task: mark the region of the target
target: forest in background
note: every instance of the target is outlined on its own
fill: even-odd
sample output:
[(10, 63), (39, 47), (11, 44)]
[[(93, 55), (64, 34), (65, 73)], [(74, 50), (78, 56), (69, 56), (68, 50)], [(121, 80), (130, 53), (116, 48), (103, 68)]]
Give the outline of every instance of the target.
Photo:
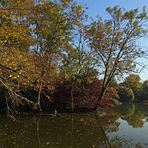
[(108, 18), (106, 19), (100, 17), (88, 23), (89, 16), (85, 13), (86, 7), (79, 5), (75, 0), (50, 0), (46, 1), (38, 0), (1, 0), (0, 3), (0, 111), (6, 110), (11, 113), (18, 111), (40, 112), (52, 111), (56, 109), (61, 110), (72, 110), (70, 111), (96, 109), (98, 105), (102, 105), (106, 107), (112, 107), (119, 104), (119, 102), (146, 102), (148, 98), (148, 81), (141, 82), (140, 76), (135, 73), (139, 72), (146, 66), (140, 64), (136, 59), (145, 58), (147, 54), (145, 50), (136, 43), (141, 38), (147, 36), (147, 15), (145, 6), (141, 11), (134, 9), (127, 11), (117, 6), (107, 8)]

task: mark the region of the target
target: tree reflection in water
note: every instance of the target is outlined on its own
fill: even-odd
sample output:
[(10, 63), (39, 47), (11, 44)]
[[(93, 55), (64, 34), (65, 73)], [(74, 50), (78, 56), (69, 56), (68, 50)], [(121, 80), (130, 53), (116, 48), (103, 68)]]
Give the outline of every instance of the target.
[(142, 105), (142, 106), (138, 104), (126, 104), (126, 111), (123, 110), (125, 110), (125, 106), (124, 104), (116, 111), (120, 114), (119, 115), (121, 118), (122, 119), (127, 121), (129, 125), (130, 125), (134, 128), (142, 128), (144, 123), (145, 123), (145, 119), (148, 117), (146, 117), (147, 115), (147, 110), (148, 112), (147, 106)]
[[(114, 111), (106, 111), (108, 112), (100, 111), (96, 113), (70, 114), (63, 114), (63, 118), (62, 116), (53, 117), (49, 116), (31, 116), (17, 117), (17, 122), (12, 122), (10, 119), (3, 115), (0, 116), (0, 147), (6, 147), (12, 148), (16, 147), (29, 148), (34, 148), (32, 147), (39, 148), (71, 148), (95, 148), (102, 147), (104, 148), (125, 147), (126, 145), (130, 147), (147, 147), (147, 137), (136, 135), (127, 135), (130, 133), (125, 133), (128, 128), (134, 133), (137, 129), (141, 133), (143, 129), (147, 134), (148, 130), (148, 125), (147, 120), (148, 110), (147, 106), (142, 105), (123, 105), (118, 108)], [(142, 139), (139, 143), (136, 136)]]

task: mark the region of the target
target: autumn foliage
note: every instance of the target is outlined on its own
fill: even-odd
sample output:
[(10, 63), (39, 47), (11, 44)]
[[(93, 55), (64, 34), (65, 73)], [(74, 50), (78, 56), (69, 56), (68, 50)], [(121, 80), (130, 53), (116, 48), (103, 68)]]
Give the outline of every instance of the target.
[(143, 50), (136, 47), (136, 39), (141, 37), (147, 33), (141, 25), (146, 18), (146, 14), (145, 7), (140, 14), (137, 9), (129, 11), (122, 11), (120, 7), (107, 8), (107, 12), (112, 17), (107, 21), (101, 18), (97, 21), (93, 21), (89, 26), (84, 23), (88, 17), (85, 13), (85, 9), (74, 0), (44, 1), (40, 0), (36, 1), (32, 0), (12, 0), (8, 1), (2, 0), (0, 3), (0, 86), (1, 98), (2, 106), (10, 112), (19, 109), (29, 108), (32, 111), (39, 112), (47, 110), (51, 110), (56, 108), (63, 109), (72, 109), (72, 111), (80, 109), (93, 109), (97, 108), (98, 104), (104, 104), (102, 105), (112, 107), (112, 100), (119, 100), (116, 87), (111, 87), (110, 82), (114, 79), (116, 79), (118, 75), (132, 71), (137, 66), (133, 63), (136, 59), (144, 54)]

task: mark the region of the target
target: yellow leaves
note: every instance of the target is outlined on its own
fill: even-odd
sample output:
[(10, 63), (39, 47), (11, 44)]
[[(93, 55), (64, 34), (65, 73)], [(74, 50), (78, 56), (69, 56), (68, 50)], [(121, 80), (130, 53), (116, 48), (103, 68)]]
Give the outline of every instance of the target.
[(25, 32), (21, 29), (23, 28), (18, 27), (10, 26), (12, 27), (2, 26), (0, 29), (1, 34), (0, 35), (0, 45), (5, 45), (14, 46), (17, 44), (15, 43), (20, 44), (21, 42), (21, 44), (23, 43), (24, 44), (27, 39), (28, 41), (29, 37), (28, 35), (27, 37), (27, 32)]
[(8, 77), (10, 78), (19, 80), (21, 77), (21, 75), (26, 76), (29, 64), (30, 66), (32, 62), (31, 61), (32, 58), (29, 56), (24, 52), (18, 50), (14, 48), (11, 50), (10, 50), (6, 48), (5, 48), (3, 53), (8, 53), (6, 54), (2, 54), (0, 59), (0, 63), (3, 65), (4, 65), (9, 69), (11, 70), (6, 72), (5, 77), (8, 73), (9, 75)]
[(67, 0), (63, 0), (63, 6), (66, 7), (68, 6), (69, 2)]
[(16, 23), (18, 21), (19, 17), (17, 18), (15, 15), (11, 14), (6, 14), (9, 12), (2, 12), (4, 13), (0, 14), (0, 18), (2, 18), (1, 22), (0, 31), (0, 46), (18, 47), (22, 46), (26, 47), (30, 46), (31, 43), (32, 45), (33, 40), (31, 36), (29, 35), (30, 29), (24, 25), (20, 25)]
[(9, 79), (10, 78), (14, 80), (17, 79), (17, 81), (20, 77), (19, 72), (18, 74), (16, 73), (12, 73), (9, 75)]
[(5, 45), (3, 44), (7, 43), (7, 40), (0, 40), (0, 45)]
[(6, 18), (6, 15), (5, 14), (1, 16), (2, 19)]
[[(3, 48), (3, 53), (5, 54), (1, 54), (0, 63), (1, 64), (6, 66), (9, 70), (5, 69), (0, 69), (1, 70), (2, 70), (1, 76), (6, 78), (12, 81), (15, 80), (15, 82), (18, 82), (23, 86), (35, 87), (37, 90), (40, 85), (41, 81), (43, 81), (43, 86), (46, 86), (47, 89), (52, 91), (53, 90), (54, 90), (53, 82), (56, 78), (57, 72), (56, 74), (56, 69), (55, 65), (46, 66), (48, 64), (40, 60), (36, 55), (29, 52), (20, 51), (20, 50), (16, 48), (12, 48), (11, 50), (8, 48)], [(42, 74), (43, 66), (46, 70), (42, 76)], [(34, 84), (31, 82), (35, 82)]]
[[(63, 3), (66, 8), (62, 8), (62, 3), (55, 4), (53, 1), (41, 1), (36, 5), (32, 5), (34, 1), (32, 0), (15, 0), (13, 4), (11, 1), (8, 5), (8, 11), (4, 10), (2, 14), (0, 9), (0, 16), (3, 20), (3, 21), (0, 27), (0, 46), (3, 52), (0, 59), (0, 63), (1, 63), (11, 69), (8, 73), (8, 70), (6, 74), (3, 69), (3, 75), (11, 79), (15, 79), (17, 81), (21, 82), (25, 85), (31, 85), (28, 79), (35, 82), (36, 88), (40, 82), (44, 80), (44, 85), (50, 90), (54, 90), (53, 83), (57, 75), (56, 66), (46, 61), (51, 57), (50, 52), (58, 53), (57, 50), (64, 46), (68, 46), (69, 42), (68, 37), (71, 38), (71, 34), (72, 26), (75, 19), (75, 24), (79, 25), (81, 23), (80, 18), (76, 19), (82, 12), (82, 7), (76, 4), (68, 5), (72, 2), (64, 0)], [(30, 48), (36, 48), (36, 46), (40, 45), (42, 44), (45, 52), (49, 56), (38, 57), (41, 55), (37, 53), (33, 55), (30, 51)], [(42, 72), (44, 68), (45, 71), (42, 77)], [(31, 10), (32, 14), (30, 16), (30, 12), (26, 12)], [(76, 14), (72, 14), (72, 10)], [(34, 37), (37, 41), (35, 43)], [(24, 77), (27, 77), (26, 81)], [(11, 13), (9, 10), (10, 7)]]

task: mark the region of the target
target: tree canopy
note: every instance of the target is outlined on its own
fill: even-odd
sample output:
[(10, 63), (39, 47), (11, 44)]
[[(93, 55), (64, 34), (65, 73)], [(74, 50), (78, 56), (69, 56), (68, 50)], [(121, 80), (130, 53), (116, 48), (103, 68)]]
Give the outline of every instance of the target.
[[(100, 94), (95, 98), (98, 100), (103, 99), (105, 95), (114, 94), (110, 92), (118, 92), (116, 91), (118, 84), (113, 87), (113, 81), (116, 82), (116, 78), (131, 72), (136, 71), (136, 59), (141, 57), (145, 54), (143, 49), (137, 45), (137, 40), (146, 35), (147, 32), (144, 26), (147, 22), (147, 15), (145, 6), (141, 12), (137, 9), (133, 9), (127, 11), (116, 6), (112, 8), (108, 7), (106, 10), (109, 15), (110, 16), (106, 19), (99, 17), (98, 20), (86, 24), (88, 16), (86, 15), (84, 7), (80, 5), (74, 0), (60, 0), (56, 1), (50, 0), (46, 1), (38, 0), (2, 0), (0, 3), (0, 86), (7, 92), (5, 95), (7, 110), (15, 109), (16, 105), (24, 104), (24, 102), (32, 106), (39, 111), (43, 110), (41, 104), (46, 101), (42, 98), (46, 98), (49, 101), (53, 101), (56, 92), (58, 87), (62, 88), (64, 84), (68, 83), (71, 90), (71, 96), (72, 98), (76, 96), (73, 89), (76, 89), (82, 92), (86, 90), (95, 94)], [(141, 90), (141, 83), (139, 77), (135, 75), (130, 75), (125, 82), (128, 88), (124, 88), (128, 95), (133, 97), (132, 92), (136, 92)], [(26, 90), (34, 92), (34, 97), (30, 97), (31, 93), (26, 95)], [(99, 85), (94, 88), (95, 92), (90, 89), (95, 85), (93, 84)], [(98, 106), (97, 101), (94, 101)], [(101, 88), (98, 90), (95, 88)]]

